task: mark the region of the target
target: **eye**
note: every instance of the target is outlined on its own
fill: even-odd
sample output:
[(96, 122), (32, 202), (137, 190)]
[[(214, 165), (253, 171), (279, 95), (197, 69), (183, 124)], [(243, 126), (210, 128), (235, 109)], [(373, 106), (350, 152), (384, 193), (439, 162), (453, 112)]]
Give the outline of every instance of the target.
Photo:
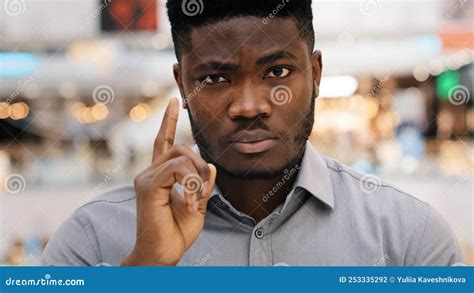
[(222, 82), (226, 82), (228, 80), (217, 74), (212, 74), (207, 76), (202, 79), (201, 80), (202, 83), (207, 84), (213, 84)]
[(280, 78), (288, 76), (291, 72), (289, 69), (282, 67), (278, 67), (274, 68), (269, 72), (265, 75), (265, 78)]

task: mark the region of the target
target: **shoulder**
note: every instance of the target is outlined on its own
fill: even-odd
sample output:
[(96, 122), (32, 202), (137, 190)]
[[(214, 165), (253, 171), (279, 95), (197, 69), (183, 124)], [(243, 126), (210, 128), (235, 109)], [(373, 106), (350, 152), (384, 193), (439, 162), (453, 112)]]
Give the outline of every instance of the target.
[(136, 206), (136, 197), (133, 185), (129, 185), (108, 191), (97, 196), (88, 201), (76, 209), (73, 214), (73, 218), (80, 222), (83, 226), (98, 224), (102, 224), (108, 221), (112, 218), (114, 218), (119, 214), (123, 217), (127, 215), (132, 216), (135, 214)]
[(406, 265), (447, 265), (456, 262), (462, 262), (462, 256), (455, 236), (451, 228), (439, 212), (425, 202), (393, 185), (386, 182), (377, 176), (360, 173), (348, 167), (333, 159), (324, 157), (329, 172), (334, 193), (336, 209), (346, 207), (345, 211), (350, 215), (352, 229), (368, 235), (375, 235), (373, 239), (377, 239), (384, 245), (389, 245), (390, 249), (398, 252), (401, 261)]
[(332, 186), (337, 190), (347, 192), (335, 192), (336, 202), (338, 199), (336, 195), (341, 195), (338, 201), (345, 200), (343, 201), (357, 202), (366, 206), (373, 206), (380, 209), (381, 205), (396, 208), (402, 207), (408, 205), (415, 209), (427, 212), (431, 207), (425, 202), (419, 199), (413, 195), (389, 183), (375, 175), (361, 173), (331, 158), (323, 157), (330, 174)]
[(127, 203), (133, 202), (136, 197), (133, 185), (129, 185), (110, 190), (95, 197), (88, 201), (78, 208), (78, 210), (93, 208), (97, 206), (108, 206), (112, 207), (116, 206), (127, 205)]
[(126, 186), (120, 188), (114, 189), (98, 196), (85, 203), (74, 211), (72, 215), (64, 222), (52, 236), (47, 246), (43, 255), (43, 260), (46, 265), (94, 265), (102, 262), (107, 253), (112, 252), (118, 249), (116, 243), (128, 243), (126, 239), (133, 239), (134, 231), (136, 220), (135, 195), (133, 186)]

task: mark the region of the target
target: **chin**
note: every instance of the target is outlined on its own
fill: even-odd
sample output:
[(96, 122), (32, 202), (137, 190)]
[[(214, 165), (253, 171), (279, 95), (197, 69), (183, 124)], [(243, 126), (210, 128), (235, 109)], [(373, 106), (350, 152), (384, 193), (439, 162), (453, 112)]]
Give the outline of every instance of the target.
[(289, 160), (287, 151), (285, 156), (278, 152), (274, 149), (266, 153), (249, 155), (236, 152), (230, 152), (219, 160), (218, 165), (223, 171), (237, 177), (249, 178), (271, 178), (283, 172), (286, 167), (287, 169)]
[(228, 174), (234, 177), (249, 179), (260, 179), (273, 178), (280, 174), (283, 170), (270, 170), (266, 168), (250, 168), (252, 167), (244, 168), (246, 167), (229, 169), (223, 166), (220, 166), (221, 170), (217, 171), (224, 171)]

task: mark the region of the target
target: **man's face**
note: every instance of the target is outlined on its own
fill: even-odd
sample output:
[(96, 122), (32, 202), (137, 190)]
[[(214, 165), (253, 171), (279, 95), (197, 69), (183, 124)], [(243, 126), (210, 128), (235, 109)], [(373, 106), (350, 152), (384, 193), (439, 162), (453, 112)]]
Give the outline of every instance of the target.
[(315, 84), (319, 86), (321, 67), (321, 60), (319, 52), (311, 54), (306, 43), (300, 36), (297, 25), (291, 18), (274, 18), (264, 25), (262, 18), (252, 17), (235, 17), (227, 20), (193, 29), (190, 34), (190, 43), (184, 51), (179, 65), (175, 66), (174, 73), (189, 114), (194, 136), (204, 159), (215, 164), (222, 170), (234, 175), (249, 178), (274, 176), (301, 158), (306, 140), (312, 129), (314, 117)]

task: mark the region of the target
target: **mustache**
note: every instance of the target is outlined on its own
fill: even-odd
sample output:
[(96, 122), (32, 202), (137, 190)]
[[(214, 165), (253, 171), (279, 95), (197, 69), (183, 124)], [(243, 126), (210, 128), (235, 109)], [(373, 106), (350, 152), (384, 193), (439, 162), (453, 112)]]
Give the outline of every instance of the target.
[(288, 139), (288, 134), (273, 128), (268, 125), (265, 120), (258, 118), (250, 119), (240, 120), (233, 130), (223, 137), (222, 138), (221, 142), (224, 143), (231, 141), (235, 141), (241, 139), (239, 138), (244, 138), (244, 141), (248, 139), (254, 139), (258, 140), (271, 138), (282, 139)]
[(274, 133), (274, 131), (265, 123), (263, 119), (257, 118), (256, 119), (248, 120), (241, 120), (234, 130), (231, 132), (229, 136), (234, 136), (243, 131), (262, 130)]

